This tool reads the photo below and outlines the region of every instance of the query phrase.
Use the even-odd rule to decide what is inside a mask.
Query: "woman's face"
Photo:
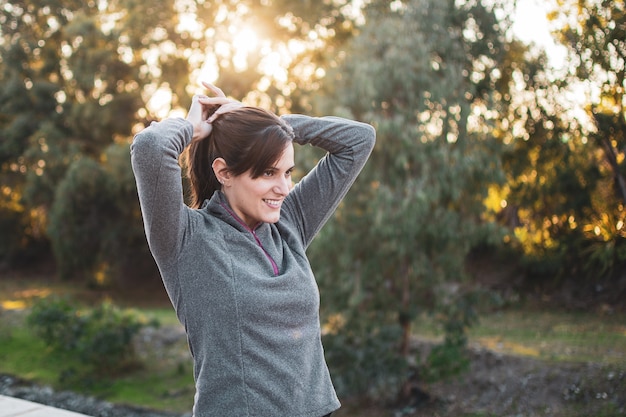
[[[282,203],[292,187],[291,174],[294,168],[294,149],[293,144],[289,143],[274,166],[267,168],[262,175],[256,178],[252,178],[249,171],[237,176],[229,178],[223,187],[223,191],[231,207],[238,216],[252,229],[260,222],[275,223],[279,220]]]

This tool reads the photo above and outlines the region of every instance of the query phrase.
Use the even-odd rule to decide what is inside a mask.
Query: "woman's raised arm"
[[[183,218],[186,207],[183,200],[183,193],[181,179],[181,168],[178,161],[180,155],[191,140],[193,132],[193,125],[187,120],[180,118],[174,118],[154,123],[136,135],[131,146],[131,162],[136,181],[146,236],[151,250],[158,264],[166,262],[177,254],[181,239]]]
[[[325,117],[317,118],[300,115],[287,115],[282,118],[293,127],[295,134],[295,142],[302,145],[311,144],[329,152],[291,191],[282,212],[300,226],[303,242],[307,246],[334,211],[356,179],[366,162],[375,144],[375,130],[371,125],[337,117]]]

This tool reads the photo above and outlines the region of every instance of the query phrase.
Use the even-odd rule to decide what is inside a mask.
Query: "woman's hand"
[[[210,106],[213,108],[218,107],[212,113],[207,120],[210,124],[221,115],[229,112],[238,108],[243,107],[243,104],[239,101],[227,98],[221,89],[209,83],[203,82],[204,86],[215,94],[215,97],[211,98],[206,96],[199,96],[200,102],[204,105]]]
[[[192,103],[186,119],[192,123],[193,127],[193,140],[200,140],[209,136],[212,130],[212,122],[221,115],[228,112],[243,106],[241,102],[227,98],[221,89],[211,84],[203,82],[203,85],[213,93],[216,97],[209,97],[205,95],[194,95],[192,99]]]

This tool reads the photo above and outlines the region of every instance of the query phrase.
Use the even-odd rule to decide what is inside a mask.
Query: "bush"
[[[401,329],[398,325],[380,326],[367,326],[355,321],[348,321],[345,326],[335,334],[324,334],[324,343],[326,359],[333,375],[333,382],[340,396],[350,396],[361,395],[374,401],[387,402],[395,400],[410,372],[409,363],[398,352],[398,341],[401,337]]]
[[[466,344],[446,339],[443,343],[435,346],[429,354],[425,362],[419,369],[419,374],[424,381],[429,382],[434,382],[451,378],[459,375],[468,370],[470,365],[470,360],[467,354]]]
[[[108,302],[89,310],[80,310],[65,300],[49,300],[45,299],[36,303],[26,321],[43,340],[54,352],[66,355],[77,360],[81,369],[77,370],[70,368],[66,370],[66,374],[90,374],[94,376],[108,376],[118,374],[140,365],[133,347],[132,338],[146,325],[157,325],[158,323],[149,323],[141,317],[129,311],[123,311]]]
[[[111,179],[97,162],[89,158],[83,158],[74,162],[70,167],[65,177],[56,190],[55,201],[50,212],[50,220],[48,232],[58,265],[59,273],[62,277],[69,278],[79,273],[90,272],[95,270],[100,262],[109,260],[104,252],[105,242],[104,238],[113,226],[112,219],[119,215],[119,211],[115,204],[114,193],[114,184]]]
[[[145,238],[139,207],[136,188],[130,162],[128,145],[113,144],[103,153],[99,161],[86,157],[80,158],[71,164],[65,176],[56,189],[55,199],[50,211],[48,233],[57,263],[59,275],[64,278],[80,278],[97,287],[112,284],[113,279],[123,277],[127,267],[136,268],[143,264],[154,265]],[[132,275],[141,275],[141,271]]]

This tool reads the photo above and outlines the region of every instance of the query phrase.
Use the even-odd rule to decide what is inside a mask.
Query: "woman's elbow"
[[[135,135],[131,143],[131,151],[132,149],[133,148],[141,148],[149,144],[152,140],[151,136],[148,130],[149,129],[145,129]]]
[[[149,164],[151,160],[153,162],[157,152],[153,135],[148,131],[145,130],[140,132],[134,136],[130,146],[131,161],[135,164]]]
[[[364,130],[362,136],[364,141],[371,150],[374,146],[376,141],[376,132],[375,128],[371,125],[370,124],[362,123],[363,129]]]

